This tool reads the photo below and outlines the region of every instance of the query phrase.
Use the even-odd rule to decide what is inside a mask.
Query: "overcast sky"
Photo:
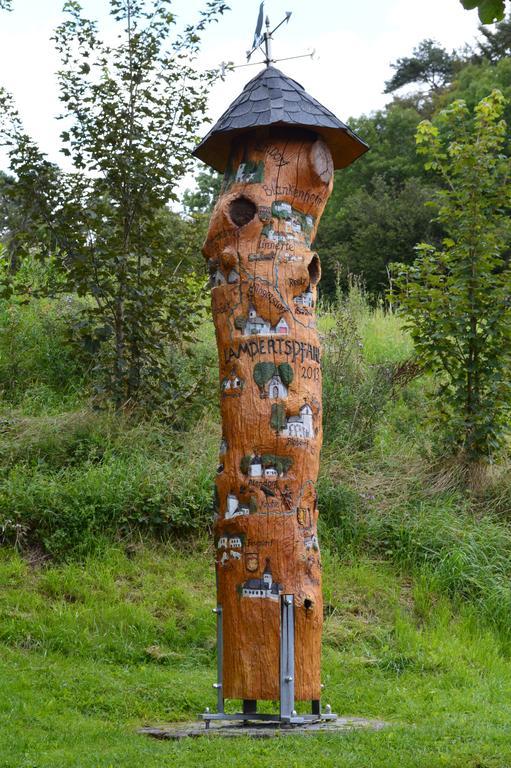
[[[273,26],[290,10],[293,14],[288,25],[283,26],[276,35],[274,53],[275,58],[297,55],[316,48],[315,59],[301,59],[277,64],[283,71],[303,84],[308,91],[343,120],[382,107],[389,99],[382,94],[385,80],[391,75],[390,62],[401,56],[406,56],[421,39],[432,37],[450,50],[474,41],[477,31],[477,13],[464,11],[458,0],[315,0],[266,0],[265,7]],[[50,38],[53,30],[60,20],[63,0],[13,0],[14,10],[11,14],[0,11],[0,83],[13,93],[26,128],[52,160],[60,162],[58,135],[63,126],[53,118],[60,111],[54,74],[58,64]],[[231,9],[205,34],[201,62],[210,67],[230,60],[242,64],[252,41],[260,0],[230,0]],[[256,66],[238,69],[211,91],[210,116],[216,119],[260,68]],[[183,22],[192,21],[203,4],[200,0],[175,0],[173,6]],[[82,5],[89,16],[109,24],[105,11],[109,0],[82,0]]]

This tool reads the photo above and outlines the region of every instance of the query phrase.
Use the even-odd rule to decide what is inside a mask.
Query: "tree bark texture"
[[[320,277],[320,262],[310,247],[333,184],[333,162],[327,145],[312,134],[291,129],[285,132],[246,133],[233,145],[221,195],[214,209],[203,251],[208,262],[212,292],[212,309],[218,347],[223,434],[216,483],[214,528],[217,577],[217,598],[223,614],[223,692],[225,698],[274,700],[279,698],[279,655],[280,595],[293,594],[295,603],[295,699],[304,700],[319,699],[322,620],[321,563],[317,534],[317,479],[322,438],[320,347],[315,319],[316,287]]]

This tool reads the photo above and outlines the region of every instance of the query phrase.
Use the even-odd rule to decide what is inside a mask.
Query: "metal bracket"
[[[297,714],[295,709],[294,686],[294,595],[285,595],[281,597],[280,610],[280,705],[279,714],[257,713],[257,700],[243,700],[243,712],[231,713],[226,713],[224,707],[223,680],[223,615],[222,606],[218,605],[213,611],[217,617],[217,682],[212,685],[217,690],[217,713],[211,713],[208,707],[201,716],[207,730],[212,720],[253,721],[275,722],[282,725],[303,725],[320,721],[332,721],[337,719],[337,715],[333,714],[328,704],[325,709],[325,713],[321,711],[320,700],[311,700],[311,714]]]
[[[217,621],[217,682],[213,685],[217,690],[217,710],[219,714],[224,714],[223,677],[223,614],[221,605],[217,605],[213,612],[216,613]]]
[[[290,722],[290,718],[296,715],[294,699],[294,676],[295,672],[294,655],[294,602],[293,595],[284,595],[281,599],[280,656],[280,719],[284,722]]]

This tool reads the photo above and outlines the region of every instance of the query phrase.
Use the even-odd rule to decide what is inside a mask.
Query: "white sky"
[[[450,50],[472,42],[477,32],[477,13],[465,11],[458,0],[334,0],[266,0],[265,7],[273,26],[290,10],[293,14],[288,26],[284,25],[276,35],[273,54],[277,58],[299,54],[315,48],[317,52],[315,60],[304,59],[277,64],[285,73],[297,80],[315,97],[343,120],[382,107],[390,98],[382,94],[384,82],[391,75],[390,62],[401,56],[406,56],[421,39],[432,37]],[[27,131],[52,160],[64,164],[59,153],[59,135],[63,125],[54,118],[59,111],[58,93],[54,73],[59,65],[49,36],[61,19],[62,0],[13,0],[13,13],[0,12],[0,83],[13,93]],[[222,60],[244,63],[246,50],[251,46],[260,0],[226,0],[232,8],[205,34],[201,62],[208,66],[217,66]],[[209,113],[216,120],[244,86],[261,68],[254,66],[228,73],[226,82],[217,84],[212,91]],[[173,7],[184,23],[193,20],[204,3],[200,0],[175,0]],[[106,20],[107,0],[82,0],[82,6],[90,17]],[[0,158],[0,167],[5,167],[5,158]]]

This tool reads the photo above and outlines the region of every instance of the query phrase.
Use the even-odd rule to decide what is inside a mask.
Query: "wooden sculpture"
[[[321,561],[317,532],[318,511],[316,487],[322,438],[321,353],[315,314],[321,263],[312,246],[322,212],[332,189],[334,167],[348,164],[367,147],[300,86],[271,66],[254,78],[199,147],[195,154],[225,173],[222,191],[214,210],[203,250],[210,273],[212,311],[219,355],[222,437],[216,483],[214,536],[217,574],[217,599],[223,613],[223,697],[252,701],[279,699],[280,602],[283,595],[294,596],[294,698],[319,701],[322,618]]]

